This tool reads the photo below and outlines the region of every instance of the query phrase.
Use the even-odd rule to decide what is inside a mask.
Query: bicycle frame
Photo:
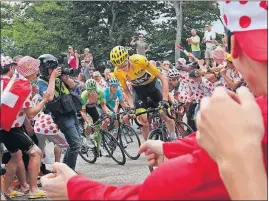
[[[172,119],[174,119],[174,117],[173,117],[169,114],[167,110],[161,107],[157,107],[159,108],[150,108],[148,109],[144,112],[142,112],[135,115],[138,116],[143,114],[147,114],[147,116],[148,118],[151,113],[157,113],[159,122],[159,125],[150,132],[153,132],[155,130],[160,130],[164,135],[164,139],[162,140],[166,141],[170,141],[170,138],[168,134],[166,126],[164,122],[161,117],[161,110],[163,110],[168,117]],[[135,123],[140,127],[142,127],[142,125],[136,120],[138,119],[135,119]],[[154,119],[153,117],[152,119]]]

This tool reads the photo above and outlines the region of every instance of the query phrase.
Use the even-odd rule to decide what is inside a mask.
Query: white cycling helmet
[[[97,89],[97,84],[95,80],[93,79],[88,79],[85,84],[85,89],[88,91],[96,91]]]
[[[186,65],[186,60],[184,58],[180,58],[177,60],[180,64],[185,65]]]
[[[115,84],[119,85],[119,81],[115,78],[113,77],[109,79],[109,84],[112,85],[110,84],[114,85],[112,84],[116,85]]]
[[[167,75],[168,78],[176,78],[180,76],[180,72],[176,69],[169,69]]]

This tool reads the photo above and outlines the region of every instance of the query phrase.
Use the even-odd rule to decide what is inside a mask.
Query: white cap
[[[171,64],[170,61],[166,60],[167,61],[163,61],[163,65],[168,64],[170,65]]]
[[[186,60],[183,58],[179,58],[177,61],[181,64],[185,65],[186,64]]]
[[[84,51],[90,51],[89,48],[85,48]]]
[[[104,73],[110,73],[112,71],[108,68],[107,67],[104,71]]]
[[[100,72],[99,71],[95,71],[94,73],[93,71],[93,76],[101,76]]]

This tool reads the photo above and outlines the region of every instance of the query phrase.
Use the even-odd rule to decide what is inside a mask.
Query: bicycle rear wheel
[[[118,139],[119,137],[119,142],[123,149],[125,153],[129,158],[133,160],[137,160],[140,156],[140,155],[138,152],[139,148],[141,144],[138,134],[135,131],[130,125],[126,124],[122,124],[120,127],[118,132],[119,134]]]
[[[79,154],[82,158],[84,160],[89,163],[95,163],[97,159],[98,155],[98,153],[96,145],[94,141],[95,140],[90,139],[89,135],[88,137],[82,136],[82,146],[80,152],[79,150]]]
[[[121,165],[124,165],[126,162],[126,158],[123,150],[121,146],[115,138],[107,132],[102,130],[101,131],[102,138],[103,144],[103,145],[105,149],[108,153],[111,158],[117,163]]]
[[[194,132],[190,126],[184,122],[182,121],[176,121],[175,123],[175,127],[176,133],[178,137],[185,137],[189,135]]]

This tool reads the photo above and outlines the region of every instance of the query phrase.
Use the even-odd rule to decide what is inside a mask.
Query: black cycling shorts
[[[19,150],[23,151],[24,152],[28,152],[35,144],[33,140],[25,133],[22,127],[17,127],[15,128],[11,128],[10,131],[0,130],[0,139],[3,143],[7,149],[10,153],[15,153]]]
[[[142,108],[146,109],[150,107],[158,107],[159,102],[162,100],[162,89],[160,84],[158,80],[155,78],[152,82],[146,85],[136,86],[132,86],[132,91],[133,101],[136,109]],[[148,104],[148,98],[152,99],[150,104]]]
[[[97,107],[90,107],[86,106],[86,113],[89,114],[93,121],[94,124],[99,118],[99,113],[97,109]]]

